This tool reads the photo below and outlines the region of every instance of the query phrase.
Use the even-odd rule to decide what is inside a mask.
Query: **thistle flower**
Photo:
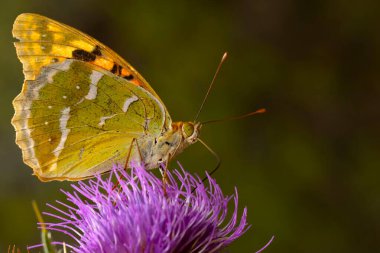
[[[183,169],[168,173],[169,181],[164,190],[162,180],[140,166],[135,165],[128,173],[119,166],[114,166],[109,176],[105,179],[99,176],[86,182],[82,181],[72,185],[73,192],[62,191],[68,197],[69,205],[57,201],[60,207],[48,205],[60,214],[43,213],[59,220],[53,223],[46,223],[47,229],[61,232],[70,236],[76,243],[66,244],[73,252],[80,253],[127,253],[206,252],[219,252],[247,231],[249,227],[247,223],[247,211],[245,207],[238,223],[238,196],[236,188],[233,196],[224,196],[217,182],[209,176],[207,178],[208,184],[203,183],[201,179],[190,174]],[[231,216],[228,220],[227,207],[230,200],[234,201],[234,207]],[[117,182],[115,187],[114,181],[115,177]]]

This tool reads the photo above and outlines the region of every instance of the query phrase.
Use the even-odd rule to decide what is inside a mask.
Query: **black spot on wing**
[[[75,60],[76,59],[88,62],[95,61],[96,57],[96,55],[92,53],[81,49],[77,49],[72,52],[72,56]]]
[[[115,62],[111,70],[111,72],[114,74],[117,72],[118,66]]]
[[[114,63],[114,64],[111,70],[110,70],[112,73],[122,77],[129,81],[135,78],[134,77],[132,74],[126,75],[124,75],[122,74],[123,68],[122,66],[116,63]]]
[[[131,80],[135,77],[131,74],[129,75],[123,76],[124,79],[125,77],[125,79],[130,81]]]
[[[92,52],[91,53],[98,56],[102,56],[102,53],[100,48],[97,44],[96,46]]]

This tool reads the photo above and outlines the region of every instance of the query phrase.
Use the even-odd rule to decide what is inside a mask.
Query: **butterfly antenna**
[[[205,142],[198,138],[198,141],[209,151],[214,155],[217,161],[217,163],[214,169],[210,172],[207,174],[210,176],[216,172],[220,166],[221,162],[221,160],[218,154],[209,147]],[[203,182],[208,178],[206,177],[201,181]]]
[[[224,61],[225,61],[227,57],[227,53],[226,51],[223,55],[221,60],[217,68],[212,80],[210,84],[207,92],[197,113],[195,118],[194,121],[197,121],[198,117],[199,117],[200,113],[201,112],[206,101],[212,88],[216,78],[219,72]]]
[[[220,122],[228,121],[232,120],[236,120],[241,119],[252,116],[252,115],[264,113],[266,112],[266,109],[264,108],[262,108],[255,111],[242,115],[229,117],[221,119],[212,120],[204,121],[206,122],[201,122],[202,125],[213,123]]]

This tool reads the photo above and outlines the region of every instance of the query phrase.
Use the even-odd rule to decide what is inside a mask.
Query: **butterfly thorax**
[[[163,164],[166,165],[167,162],[175,156],[182,152],[186,148],[197,141],[200,133],[201,124],[192,122],[183,122],[173,122],[170,129],[162,133],[160,136],[156,137],[142,138],[138,140],[138,143],[141,154],[141,157],[145,165],[146,169],[151,169],[156,168]]]

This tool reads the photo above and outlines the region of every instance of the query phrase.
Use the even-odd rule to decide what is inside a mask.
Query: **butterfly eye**
[[[189,122],[185,122],[183,125],[182,130],[183,133],[185,138],[187,138],[193,135],[194,131],[194,126],[193,124]]]

